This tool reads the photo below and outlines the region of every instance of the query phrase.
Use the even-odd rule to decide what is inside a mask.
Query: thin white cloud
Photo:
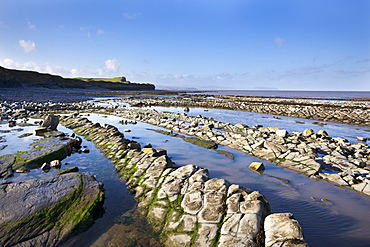
[[[336,73],[337,73],[337,74],[348,75],[356,75],[364,73],[366,73],[370,72],[370,66],[366,67],[361,67],[357,69],[349,70],[341,69],[337,68],[332,71]]]
[[[77,77],[79,75],[79,71],[76,69],[71,69],[70,72],[73,77]]]
[[[20,66],[22,66],[21,68],[24,70],[26,70],[39,71],[41,68],[36,62],[33,61],[27,62]]]
[[[342,56],[344,57],[340,57],[332,62],[333,65],[339,66],[343,66],[347,64],[355,62],[356,58],[355,56]]]
[[[36,26],[30,23],[32,22],[28,21],[28,28],[31,30],[36,30]]]
[[[103,35],[105,33],[102,29],[98,29],[97,34],[98,35]]]
[[[40,71],[41,68],[36,62],[32,61],[27,62],[23,64],[18,63],[13,60],[9,58],[7,58],[1,61],[0,59],[0,66],[11,69],[28,70],[36,71]]]
[[[225,72],[224,73],[203,75],[185,74],[165,74],[159,75],[144,73],[138,73],[126,74],[129,79],[134,82],[136,81],[141,82],[147,81],[156,85],[160,87],[164,86],[165,87],[181,88],[182,87],[186,88],[209,89],[209,88],[216,89],[227,89],[233,88],[236,86],[240,88],[240,86],[235,84],[240,80],[245,81],[247,75],[245,73],[241,74],[237,73],[233,74]]]
[[[366,73],[370,72],[370,66],[368,67],[361,67],[358,71],[358,73]]]
[[[364,59],[356,61],[356,63],[369,63],[370,61],[370,59]]]
[[[124,13],[123,14],[124,18],[127,19],[131,19],[129,20],[135,19],[141,15],[141,13],[135,13],[131,14],[126,12]]]
[[[316,75],[325,72],[325,71],[328,67],[328,66],[324,64],[325,65],[315,66],[307,66],[299,68],[295,68],[290,70],[286,70],[285,73],[286,76],[307,76]]]
[[[23,50],[27,53],[32,52],[36,50],[36,46],[34,41],[28,40],[29,41],[23,40],[19,40],[19,44],[22,49],[23,47]]]
[[[67,77],[84,77],[88,78],[99,77],[107,77],[107,78],[111,77],[115,77],[122,76],[122,72],[120,68],[121,64],[119,60],[115,58],[111,59],[109,59],[105,61],[104,66],[98,69],[87,69],[73,68],[62,74],[60,75]]]
[[[12,60],[13,59],[7,58],[1,61],[0,59],[0,66],[8,68],[17,68],[18,66],[19,65]]]
[[[112,59],[110,59],[105,62],[106,67],[108,71],[117,72],[119,69],[121,64],[120,64],[119,60],[118,60],[114,58]]]
[[[235,75],[233,75],[229,73],[218,73],[220,74],[204,75],[203,76],[188,74],[173,74],[159,75],[155,75],[156,80],[166,81],[168,82],[173,81],[171,82],[177,81],[198,82],[203,82],[207,81],[208,82],[212,81],[216,82],[221,81],[225,82],[226,81],[231,81],[235,79]]]
[[[6,24],[1,21],[0,22],[0,28],[6,29],[10,29],[9,28]]]
[[[278,48],[282,48],[285,43],[285,40],[281,38],[278,37],[274,39],[274,41]]]
[[[81,77],[93,78],[91,77],[117,77],[123,74],[120,70],[120,64],[119,60],[115,59],[111,59],[107,60],[102,68],[97,69],[93,69],[67,68],[60,66],[47,63],[43,64],[39,64],[33,61],[30,61],[22,64],[22,63],[16,63],[13,59],[7,58],[0,61],[0,66],[11,69],[26,70],[36,71],[42,73],[48,73],[54,75],[59,75],[66,78]]]
[[[62,24],[58,25],[59,28],[63,30],[65,26]]]
[[[80,27],[80,30],[84,32],[86,31],[86,34],[89,40],[91,38],[91,34],[89,30],[90,29],[88,29],[84,27]]]

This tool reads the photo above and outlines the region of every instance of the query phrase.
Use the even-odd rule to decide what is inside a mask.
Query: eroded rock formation
[[[102,184],[98,183],[91,175],[76,173],[69,173],[67,174],[54,176],[43,179],[36,179],[2,185],[0,188],[0,246],[56,246],[72,236],[85,230],[92,224],[94,219],[101,213],[104,196],[102,188]]]
[[[107,124],[102,125],[92,123],[88,118],[63,116],[60,121],[66,126],[73,129],[77,133],[94,142],[96,146],[102,150],[106,156],[113,161],[118,173],[127,182],[128,188],[136,192],[135,199],[139,201],[139,209],[146,216],[153,227],[164,236],[164,245],[170,246],[264,246],[264,231],[274,231],[278,233],[278,229],[270,229],[271,225],[263,227],[266,216],[270,215],[269,204],[262,194],[257,191],[252,191],[219,178],[210,178],[207,169],[192,164],[180,167],[174,164],[166,154],[166,150],[158,150],[148,147],[142,148],[133,141],[124,138],[123,134],[115,127]],[[297,236],[296,242],[301,246],[305,245],[300,227],[296,228],[297,224],[292,224],[292,236]],[[281,234],[289,228],[282,229]],[[279,238],[278,241],[282,242],[286,241]],[[294,242],[288,242],[294,247]],[[269,241],[273,241],[270,236]]]
[[[192,117],[184,113],[158,112],[154,110],[139,109],[131,110],[126,110],[116,111],[116,115],[159,126],[163,128],[169,129],[168,134],[172,135],[172,131],[177,132],[196,137],[235,149],[256,157],[263,159],[312,178],[325,179],[336,185],[350,187],[359,192],[370,195],[370,147],[365,143],[352,144],[345,139],[340,137],[334,138],[330,137],[326,132],[322,130],[315,133],[309,129],[303,132],[295,132],[289,133],[276,127],[271,127],[265,128],[261,126],[254,126],[250,127],[242,124],[234,124],[220,122],[200,116]]]

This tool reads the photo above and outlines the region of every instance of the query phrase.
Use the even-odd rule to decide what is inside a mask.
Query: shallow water
[[[107,123],[117,126],[122,133],[126,129],[131,129],[130,133],[125,133],[125,138],[134,139],[144,145],[151,143],[154,148],[162,148],[167,149],[169,155],[176,164],[181,165],[193,164],[209,169],[211,177],[219,177],[251,189],[259,191],[269,200],[272,212],[292,212],[301,225],[306,240],[310,246],[367,246],[370,241],[370,218],[368,214],[370,210],[370,198],[351,190],[340,188],[323,181],[315,181],[265,161],[264,162],[266,169],[262,175],[250,170],[247,166],[254,161],[260,160],[229,148],[220,146],[220,149],[229,151],[235,156],[234,160],[219,154],[213,150],[204,149],[186,142],[181,139],[160,134],[146,128],[161,129],[161,128],[140,122],[136,125],[122,125],[118,123],[123,118],[94,114],[90,114],[89,118],[94,122]],[[107,199],[105,203],[106,214],[94,224],[92,228],[68,242],[63,246],[104,246],[98,244],[97,239],[113,238],[117,235],[107,231],[113,228],[115,219],[133,208],[135,204],[132,196],[126,188],[124,183],[120,182],[111,162],[102,155],[91,142],[84,141],[82,145],[86,145],[90,150],[90,154],[75,154],[65,159],[62,163],[69,162],[69,166],[78,166],[81,172],[87,171],[96,175],[97,180],[104,183],[107,195]],[[34,177],[49,175],[57,171],[53,170],[47,174],[37,169],[28,174],[17,174],[12,181],[17,181]],[[208,113],[217,120],[222,121],[221,118],[226,118],[227,114],[220,114],[220,119],[215,118],[220,110],[205,112],[201,109],[191,109],[190,114],[207,116]],[[59,130],[70,133],[70,131],[60,125]],[[234,118],[241,123],[252,124],[243,122],[241,118]],[[265,120],[258,115],[257,123],[261,124],[258,120]],[[271,118],[266,119],[277,122],[282,121]],[[321,202],[324,197],[329,202]],[[291,125],[301,126],[295,122]]]
[[[255,125],[261,125],[264,127],[271,127],[275,126],[281,129],[285,129],[290,133],[294,131],[298,132],[302,132],[306,129],[312,129],[316,132],[320,130],[325,130],[331,137],[343,137],[352,143],[358,143],[357,137],[366,137],[370,140],[370,127],[346,124],[335,122],[329,122],[298,118],[275,115],[242,111],[220,109],[202,108],[190,108],[190,112],[186,112],[187,115],[192,116],[200,115],[204,117],[211,117],[217,121],[234,124],[240,123],[245,124],[251,127]],[[96,104],[103,107],[114,107],[121,108],[134,109],[137,107],[130,107],[128,103],[123,103],[107,100]],[[156,110],[159,112],[167,111],[177,113],[183,113],[183,107],[170,107],[152,106],[150,107],[143,107],[140,109],[147,109]]]
[[[29,145],[35,141],[40,139],[43,137],[35,136],[34,131],[37,126],[32,123],[37,120],[32,120],[28,123],[32,126],[26,126],[19,121],[17,125],[13,127],[9,127],[7,121],[0,121],[0,156],[20,151],[24,151],[28,150]],[[20,138],[21,134],[29,133],[33,135],[31,135],[26,137]]]
[[[251,127],[255,125],[261,125],[264,127],[270,127],[275,126],[281,129],[285,129],[290,133],[294,131],[302,132],[306,129],[312,129],[316,132],[319,130],[325,130],[331,137],[343,137],[354,143],[358,143],[357,137],[366,137],[370,138],[370,127],[345,124],[333,122],[326,122],[308,119],[297,118],[266,114],[249,112],[218,109],[198,108],[190,108],[190,112],[185,113],[190,116],[194,116],[201,115],[205,117],[211,117],[220,122],[226,122],[234,124],[240,123],[245,124]],[[183,112],[183,108],[179,107],[150,107],[149,109],[155,109],[160,112],[167,111],[181,113]],[[325,123],[325,125],[314,124],[316,123]],[[278,117],[278,119],[273,117]]]
[[[88,231],[71,240],[62,246],[90,246],[96,241],[115,224],[114,221],[121,215],[135,208],[136,203],[131,192],[126,187],[125,183],[121,181],[113,166],[112,162],[108,159],[90,142],[83,139],[82,145],[89,149],[90,153],[73,154],[63,160],[61,170],[73,166],[77,166],[80,172],[88,172],[94,175],[98,181],[104,183],[104,186],[106,198],[104,203],[105,213],[102,218],[98,219]],[[7,141],[2,144],[9,144],[0,155],[29,150],[29,145],[34,141],[42,138],[34,135],[24,138],[18,138],[18,136],[24,133],[34,133],[37,126],[30,126],[26,128],[18,126],[10,128],[4,123],[0,124],[0,130],[11,130],[14,128],[22,128],[25,130],[13,132],[7,133],[6,138]],[[56,175],[58,170],[52,169],[47,173],[39,169],[34,169],[29,173],[15,173],[13,177],[6,180],[13,182],[18,182],[29,179],[41,178]],[[63,126],[59,125],[58,130],[72,135],[72,130],[68,129]]]
[[[205,91],[202,91],[202,94],[219,95],[235,95],[248,96],[271,97],[298,98],[308,98],[335,99],[343,99],[366,98],[370,98],[370,91],[297,91],[291,90],[293,91],[277,90],[218,90],[214,91],[209,90]]]
[[[258,159],[225,147],[220,148],[231,152],[236,156],[234,160],[219,154],[213,150],[204,149],[186,142],[181,139],[168,136],[147,130],[147,128],[162,129],[158,127],[143,123],[135,125],[121,125],[117,122],[123,118],[112,116],[105,117],[101,115],[91,114],[89,118],[94,122],[107,123],[117,126],[122,133],[126,129],[130,129],[131,133],[125,133],[126,138],[135,138],[142,146],[151,143],[154,148],[163,148],[168,150],[168,154],[177,165],[193,164],[208,168],[212,177],[219,177],[251,189],[260,191],[270,201],[272,212],[292,212],[303,228],[305,238],[311,246],[355,246],[367,246],[370,241],[370,218],[368,214],[370,207],[370,198],[351,190],[340,188],[323,181],[315,181],[265,161],[266,171],[261,175],[251,170],[247,166],[254,161],[260,161]],[[288,184],[278,178],[290,180]],[[328,199],[330,202],[322,202],[321,199]]]

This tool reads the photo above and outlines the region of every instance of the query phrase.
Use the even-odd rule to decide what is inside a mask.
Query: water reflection
[[[29,121],[29,124],[23,124],[18,120],[16,126],[9,127],[7,121],[0,121],[0,156],[17,152],[21,151],[25,151],[29,149],[29,145],[35,141],[43,138],[38,136],[34,135],[37,125],[32,123],[38,120],[33,120]]]
[[[83,140],[82,145],[89,149],[90,153],[73,154],[63,160],[61,170],[73,166],[77,166],[80,172],[87,172],[95,175],[98,181],[104,183],[104,186],[106,198],[104,203],[105,213],[102,218],[98,219],[89,230],[63,244],[63,246],[90,246],[95,243],[109,243],[102,241],[102,237],[113,233],[111,229],[119,228],[116,220],[123,215],[128,213],[136,215],[136,203],[131,192],[126,187],[125,183],[120,180],[114,169],[112,162],[108,159],[89,141]],[[35,133],[36,125],[24,127],[15,131],[5,123],[0,125],[0,130],[5,135],[7,147],[3,149],[0,155],[29,150],[29,145],[35,141],[42,138],[33,135],[26,138],[18,138],[18,136],[27,133]],[[15,173],[13,177],[6,179],[11,182],[18,182],[30,179],[43,178],[57,174],[58,170],[52,169],[47,172],[40,169],[33,169],[28,173]],[[58,130],[70,135],[74,132],[60,125],[59,124]],[[130,235],[134,243],[141,236],[133,236],[132,231],[126,230]],[[153,238],[157,238],[153,233],[145,238],[148,243]],[[141,228],[150,229],[150,226],[142,224]],[[110,241],[116,241],[115,237],[111,237]],[[136,217],[137,222],[142,222],[142,220]],[[96,246],[108,246],[104,244]]]
[[[122,125],[118,123],[123,118],[94,114],[87,117],[94,122],[113,124],[122,132],[126,129],[131,129],[130,133],[125,133],[125,137],[129,139],[135,138],[142,146],[151,143],[154,148],[163,148],[168,150],[168,154],[177,165],[195,164],[209,169],[211,177],[219,177],[251,189],[259,191],[270,201],[272,212],[293,212],[303,228],[305,238],[311,246],[367,246],[370,241],[370,220],[367,215],[370,209],[370,198],[350,190],[340,188],[323,181],[314,181],[298,174],[261,160],[222,146],[218,148],[230,152],[235,156],[233,160],[212,150],[205,149],[188,143],[179,138],[167,136],[148,130],[148,128],[162,129],[161,128],[140,122],[135,125]],[[75,154],[63,160],[63,168],[69,166],[78,166],[81,172],[90,172],[96,175],[97,179],[105,184],[107,199],[105,203],[106,214],[100,219],[86,232],[67,242],[64,246],[103,246],[109,243],[119,243],[123,231],[127,230],[127,225],[121,224],[123,219],[134,217],[135,202],[131,194],[120,180],[114,170],[112,163],[101,154],[92,143],[84,140],[83,145],[90,149],[90,154]],[[36,168],[29,174],[16,174],[13,181],[45,176],[55,173],[53,169],[47,174]],[[266,168],[263,174],[258,174],[247,167],[253,161],[262,161]],[[206,116],[204,111],[191,109],[191,114],[201,114]],[[6,137],[10,144],[15,137],[19,141],[15,134],[14,135]],[[64,132],[73,133],[69,130],[61,126],[57,128]],[[27,144],[17,146],[21,149],[28,148]],[[155,245],[155,236],[150,241]],[[241,118],[234,120],[240,122]],[[6,129],[0,125],[0,129]],[[133,231],[136,227],[130,227]],[[208,112],[213,113],[213,109]]]
[[[302,132],[306,129],[312,129],[316,132],[320,130],[325,130],[331,137],[343,137],[354,143],[358,143],[357,138],[359,136],[370,137],[370,129],[369,127],[345,124],[333,122],[325,122],[315,120],[281,116],[277,119],[274,115],[259,113],[218,109],[211,109],[199,108],[191,108],[187,115],[192,116],[201,115],[205,117],[211,117],[220,122],[228,122],[234,124],[241,123],[249,126],[262,125],[265,127],[269,127],[276,126],[282,129],[285,129],[290,132],[296,131],[298,132]],[[154,109],[160,112],[166,111],[182,113],[184,108],[178,107],[151,107],[147,109]],[[325,123],[325,125],[321,124]]]
[[[219,148],[231,152],[234,156],[234,160],[219,154],[214,150],[204,149],[186,142],[181,139],[167,136],[146,129],[161,128],[140,122],[136,125],[122,125],[118,122],[123,119],[115,116],[105,116],[92,114],[88,117],[94,122],[106,123],[114,125],[122,132],[128,128],[132,131],[125,134],[126,138],[139,137],[138,141],[143,145],[150,143],[156,148],[163,148],[168,150],[168,154],[177,165],[193,164],[208,168],[212,177],[219,177],[251,189],[259,191],[270,201],[272,212],[292,212],[302,225],[307,242],[312,246],[353,246],[353,242],[358,246],[367,246],[370,241],[370,219],[366,216],[370,209],[370,198],[350,190],[340,188],[323,181],[314,181],[303,176],[272,164],[222,146]],[[265,164],[266,170],[262,175],[255,172],[248,168],[249,163],[259,160]],[[327,199],[326,203],[320,199]]]

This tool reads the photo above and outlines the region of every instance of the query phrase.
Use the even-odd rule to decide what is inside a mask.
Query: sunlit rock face
[[[63,116],[60,121],[66,126],[72,128],[77,134],[82,135],[88,140],[93,141],[103,152],[108,157],[112,160],[119,175],[127,182],[127,186],[136,193],[135,198],[138,202],[139,211],[146,216],[153,228],[163,236],[163,243],[167,246],[250,246],[262,246],[264,241],[264,233],[263,222],[270,213],[269,203],[261,193],[237,185],[233,185],[224,179],[210,177],[207,169],[191,164],[183,166],[176,166],[163,150],[158,151],[149,147],[131,147],[132,141],[127,139],[115,128],[106,124],[98,126],[83,118]]]
[[[13,246],[22,243],[22,246],[56,246],[71,236],[84,230],[92,224],[94,219],[102,209],[101,207],[104,199],[102,184],[98,183],[92,176],[79,173],[70,173],[41,179],[26,180],[21,182],[2,185],[0,192],[0,242],[1,246]]]

